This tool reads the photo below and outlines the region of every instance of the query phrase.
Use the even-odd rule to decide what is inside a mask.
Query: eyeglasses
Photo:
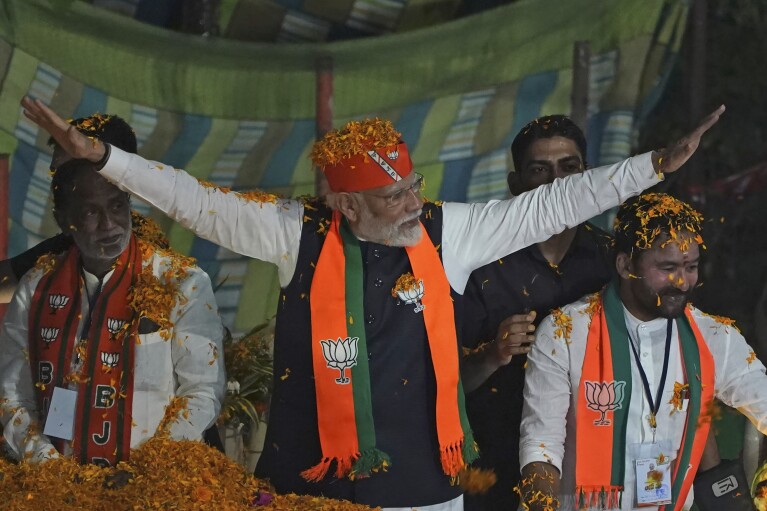
[[[422,191],[424,187],[424,176],[419,173],[415,173],[416,178],[410,186],[402,189],[390,195],[379,195],[366,192],[359,192],[365,194],[380,198],[385,199],[387,207],[391,208],[398,207],[407,200],[409,192],[413,194],[417,197]]]

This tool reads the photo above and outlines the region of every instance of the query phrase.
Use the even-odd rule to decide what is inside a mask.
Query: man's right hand
[[[477,389],[498,369],[510,363],[514,355],[528,354],[531,349],[531,344],[535,339],[533,333],[535,329],[533,322],[536,316],[535,311],[524,314],[512,315],[501,322],[497,330],[496,338],[491,342],[485,343],[478,349],[472,351],[464,357],[461,369],[461,375],[464,391],[468,393]]]
[[[41,101],[25,96],[21,102],[26,117],[50,134],[60,147],[74,159],[84,159],[96,163],[104,157],[106,149],[103,143],[97,139],[91,139],[84,135],[76,128],[63,119]]]
[[[495,340],[488,348],[491,352],[494,361],[498,368],[509,364],[515,355],[520,355],[529,353],[531,349],[531,345],[535,340],[534,332],[536,327],[533,323],[537,312],[533,311],[525,314],[516,314],[507,318],[500,323]]]
[[[522,478],[518,486],[514,489],[520,498],[520,502],[525,509],[532,511],[546,511],[552,509],[559,509],[560,478],[560,474],[558,470],[553,464],[542,462],[532,462],[522,468]]]

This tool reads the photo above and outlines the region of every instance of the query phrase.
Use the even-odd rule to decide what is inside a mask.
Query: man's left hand
[[[703,134],[707,132],[719,119],[721,115],[725,110],[725,105],[720,105],[717,109],[704,118],[694,130],[669,147],[652,153],[653,165],[656,172],[668,173],[672,173],[679,169],[683,164],[687,162],[697,149]]]

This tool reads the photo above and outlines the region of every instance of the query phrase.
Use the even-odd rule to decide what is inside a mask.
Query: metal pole
[[[587,131],[590,73],[590,66],[591,50],[589,41],[575,41],[573,48],[573,69],[571,103],[571,118],[575,124],[579,126],[585,135]]]
[[[689,110],[688,127],[695,127],[704,115],[706,89],[706,64],[707,58],[706,31],[707,4],[706,0],[693,0],[690,19],[690,43],[688,52],[689,60],[688,84]],[[686,164],[687,171],[680,175],[676,184],[679,189],[686,190],[698,188],[705,189],[707,177],[700,151],[697,151]]]
[[[9,209],[9,154],[0,154],[0,260],[6,260],[8,253]],[[6,311],[6,304],[0,304],[0,322]]]
[[[694,127],[703,118],[706,90],[706,75],[707,53],[706,37],[707,31],[707,0],[694,0],[692,7],[692,14],[691,18],[692,28],[691,70],[690,75],[689,103],[690,113],[689,126]]]
[[[317,58],[316,66],[316,135],[317,139],[321,138],[324,134],[333,129],[333,62],[332,57],[325,55]],[[323,173],[318,169],[316,169],[315,176],[315,192],[318,197],[322,197],[330,191],[327,181]]]
[[[0,154],[0,259],[4,259],[7,257],[8,247],[9,211],[9,156],[6,154]]]

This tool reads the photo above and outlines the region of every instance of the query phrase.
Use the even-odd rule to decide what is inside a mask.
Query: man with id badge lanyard
[[[619,278],[600,293],[588,296],[555,312],[541,323],[527,366],[519,460],[524,472],[521,490],[531,509],[545,509],[540,497],[560,500],[560,509],[688,509],[694,499],[690,491],[708,435],[713,397],[741,411],[763,432],[767,431],[767,379],[764,368],[730,320],[709,315],[689,305],[690,294],[697,284],[702,217],[688,205],[667,195],[650,193],[620,207],[616,224],[616,268]]]
[[[7,311],[0,340],[0,415],[7,444],[18,459],[40,461],[61,455],[72,456],[82,463],[112,465],[129,458],[130,450],[154,435],[162,423],[172,439],[199,440],[218,415],[225,382],[221,353],[223,332],[208,276],[188,259],[171,252],[150,236],[138,236],[132,229],[129,195],[92,172],[91,163],[81,160],[61,161],[62,152],[56,148],[52,164],[54,217],[72,245],[61,254],[44,256],[20,281]],[[93,139],[133,141],[126,150],[135,152],[135,135],[120,117],[96,115],[71,122],[77,130]],[[174,411],[165,423],[166,409]]]

